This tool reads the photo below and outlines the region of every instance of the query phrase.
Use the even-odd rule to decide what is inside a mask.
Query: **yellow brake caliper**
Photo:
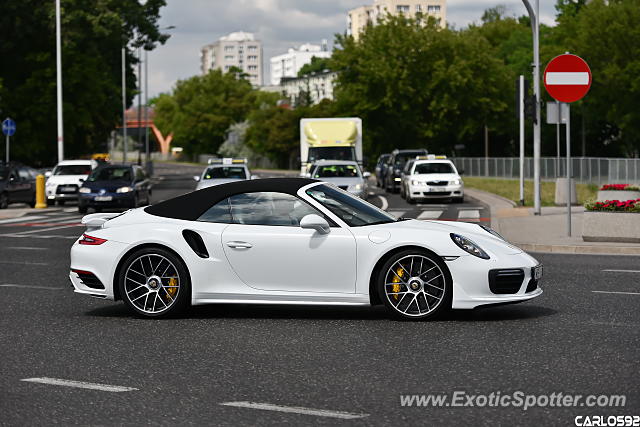
[[[170,277],[169,282],[168,286],[170,287],[165,288],[171,300],[173,300],[176,294],[178,289],[177,286],[177,279],[175,278],[171,278]]]
[[[393,285],[392,286],[392,290],[394,293],[393,298],[394,296],[394,299],[398,300],[399,296],[398,294],[401,290],[401,286],[400,282],[404,272],[404,271],[401,267],[397,269],[396,274],[392,280]]]

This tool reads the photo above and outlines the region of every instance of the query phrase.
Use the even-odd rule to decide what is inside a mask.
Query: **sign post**
[[[2,123],[2,131],[6,138],[6,163],[8,164],[10,160],[10,137],[14,135],[16,131],[16,123],[10,118],[6,118]]]
[[[524,110],[525,88],[525,83],[524,76],[520,74],[518,81],[518,101],[519,123],[519,147],[520,151],[519,156],[519,169],[520,173],[519,182],[519,197],[520,205],[524,206],[525,202],[524,197],[524,170],[525,148],[525,114]]]
[[[566,179],[567,191],[566,195],[567,207],[567,218],[568,236],[571,236],[571,199],[572,201],[570,134],[570,111],[569,104],[577,101],[583,98],[589,90],[592,82],[592,77],[590,69],[587,63],[580,57],[566,53],[558,56],[552,59],[547,66],[544,72],[544,82],[547,92],[556,100],[566,105]]]

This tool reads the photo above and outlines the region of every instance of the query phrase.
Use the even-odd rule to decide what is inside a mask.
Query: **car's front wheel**
[[[378,278],[377,285],[379,296],[391,314],[395,317],[407,320],[418,320],[435,318],[451,308],[452,289],[451,276],[443,260],[434,254],[416,249],[410,249],[396,254],[387,260],[380,271]]]
[[[126,258],[120,270],[119,281],[120,294],[126,305],[136,314],[146,317],[163,317],[180,314],[189,303],[191,292],[190,280],[188,272],[181,259],[168,250],[160,248],[144,248],[133,253]]]

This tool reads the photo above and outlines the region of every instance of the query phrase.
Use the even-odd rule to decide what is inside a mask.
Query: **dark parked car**
[[[384,184],[384,179],[386,171],[387,163],[392,154],[387,153],[379,156],[375,166],[375,170],[376,186],[381,188]]]
[[[79,190],[78,209],[79,213],[86,213],[89,207],[99,211],[106,208],[134,208],[148,204],[151,193],[151,183],[143,169],[139,166],[113,165],[100,166],[92,172]]]
[[[10,203],[27,203],[30,207],[35,207],[35,179],[37,175],[36,171],[32,168],[11,162],[8,164],[0,161],[0,209],[6,209]]]
[[[426,149],[407,149],[399,150],[397,149],[392,152],[387,164],[387,166],[385,174],[384,185],[385,190],[394,193],[398,192],[400,188],[401,179],[402,172],[408,160],[413,159],[417,156],[427,155],[428,153]]]

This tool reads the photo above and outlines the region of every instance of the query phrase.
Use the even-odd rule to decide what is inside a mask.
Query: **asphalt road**
[[[34,220],[0,224],[0,361],[0,425],[82,424],[119,425],[310,425],[572,425],[576,415],[640,415],[640,266],[639,257],[576,255],[535,255],[546,266],[542,297],[522,304],[453,312],[442,320],[431,322],[406,322],[390,320],[381,308],[357,308],[220,305],[194,307],[180,319],[148,320],[132,317],[122,304],[73,295],[68,280],[68,250],[83,228],[77,226],[78,214],[62,210]],[[521,391],[527,394],[627,395],[625,408],[563,408],[401,407],[400,394],[450,394],[461,390],[473,395]],[[154,190],[155,201],[190,190],[195,185],[186,170],[166,170]],[[459,219],[459,210],[487,209],[471,200],[461,206],[408,206],[394,195],[387,198],[388,210],[406,210],[404,216],[441,208],[443,219]],[[134,390],[117,392],[22,381],[30,378],[50,378],[128,387]],[[222,405],[229,402],[253,402],[282,406],[265,409]],[[283,408],[300,407],[335,412],[305,413],[282,412]]]

